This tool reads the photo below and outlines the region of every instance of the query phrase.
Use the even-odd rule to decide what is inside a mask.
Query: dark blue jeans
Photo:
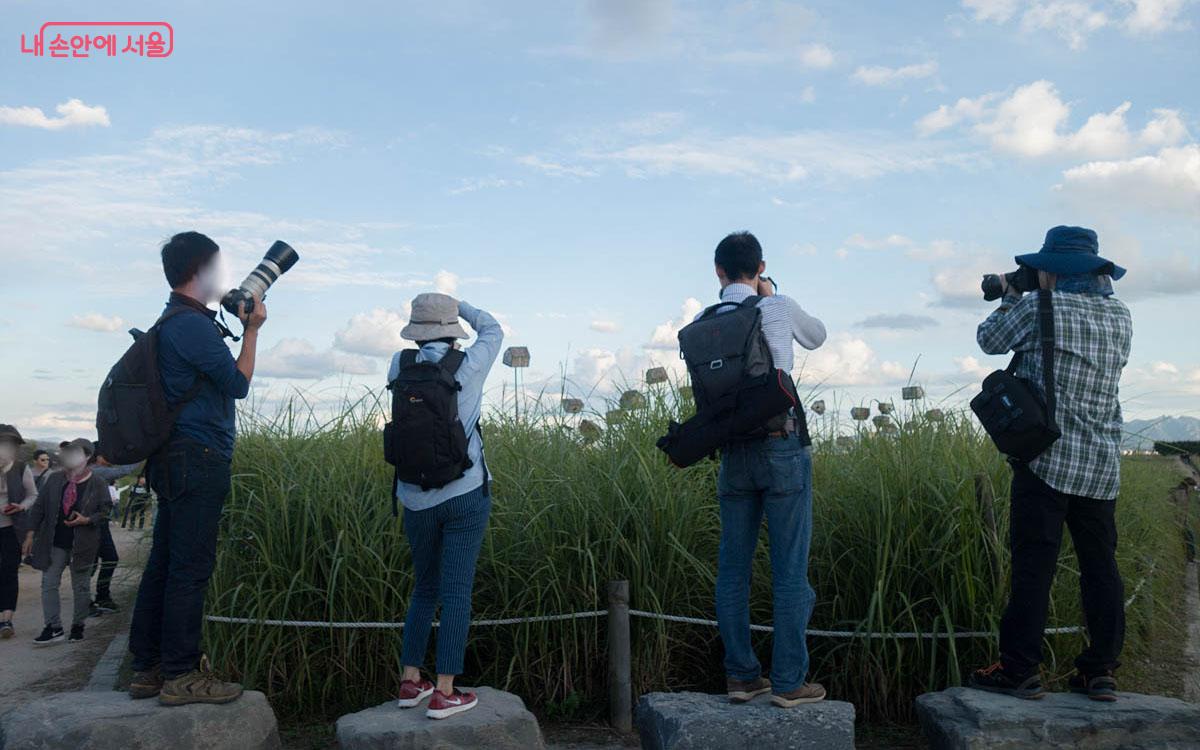
[[[723,450],[718,486],[722,526],[716,592],[716,610],[725,651],[724,665],[728,676],[746,682],[761,676],[761,665],[752,648],[750,635],[749,600],[752,565],[764,515],[767,521],[773,590],[773,651],[770,677],[774,693],[787,693],[803,685],[810,665],[805,634],[816,597],[806,575],[812,528],[811,455],[794,435],[733,444]]]
[[[230,462],[209,448],[193,441],[176,439],[152,462],[149,473],[151,485],[157,494],[159,505],[153,529],[152,544],[137,596],[130,633],[130,650],[134,656],[132,668],[141,671],[160,665],[164,678],[175,678],[195,669],[201,657],[201,639],[205,593],[215,564],[218,529],[224,501],[230,489]]]
[[[420,667],[424,663],[432,621],[437,603],[442,605],[439,631],[436,646],[436,670],[438,674],[457,675],[462,673],[471,612],[471,603],[476,565],[490,513],[490,498],[484,495],[482,487],[421,511],[404,510],[404,527],[412,552],[415,575],[414,588],[406,616],[403,634],[402,666]]]

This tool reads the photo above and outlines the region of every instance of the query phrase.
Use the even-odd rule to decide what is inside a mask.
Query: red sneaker
[[[398,704],[399,708],[412,708],[417,706],[434,692],[434,686],[429,680],[421,680],[417,682],[406,680],[401,682]]]
[[[447,695],[439,691],[435,691],[426,711],[426,716],[431,719],[444,719],[454,715],[474,708],[479,701],[474,693],[460,691],[456,687],[451,695]]]

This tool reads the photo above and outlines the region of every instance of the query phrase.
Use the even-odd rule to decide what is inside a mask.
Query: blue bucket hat
[[[1016,256],[1015,260],[1020,265],[1060,275],[1072,275],[1092,273],[1107,274],[1114,280],[1120,279],[1127,270],[1098,255],[1098,240],[1096,231],[1082,227],[1056,226],[1047,232],[1044,243],[1039,252]]]

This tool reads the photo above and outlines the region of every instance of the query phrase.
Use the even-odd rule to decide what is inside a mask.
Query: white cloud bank
[[[971,12],[975,21],[1002,25],[1017,19],[1021,32],[1026,34],[1038,31],[1050,31],[1066,41],[1072,50],[1085,49],[1089,36],[1104,28],[1115,27],[1135,36],[1146,36],[1189,28],[1187,22],[1181,19],[1182,12],[1191,0],[962,0],[962,7]]]
[[[111,123],[105,107],[87,105],[80,100],[74,98],[56,106],[57,117],[47,116],[41,108],[29,106],[17,107],[0,106],[0,124],[56,130],[72,127],[102,126],[107,128]]]
[[[73,316],[68,322],[69,326],[97,332],[115,332],[121,330],[125,327],[125,322],[120,316],[108,316],[95,312],[90,312],[85,314]]]
[[[931,77],[937,73],[938,67],[936,61],[929,61],[922,63],[912,64],[896,68],[881,66],[861,66],[856,69],[852,77],[858,82],[871,86],[882,86],[895,84],[904,81]]]

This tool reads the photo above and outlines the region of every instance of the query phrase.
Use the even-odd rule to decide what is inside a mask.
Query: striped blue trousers
[[[492,503],[481,487],[424,510],[404,510],[404,527],[412,552],[415,574],[414,588],[405,619],[402,654],[402,665],[419,667],[424,664],[432,622],[437,604],[441,603],[440,625],[436,645],[436,673],[448,675],[461,675],[471,614],[471,603],[475,571]]]

